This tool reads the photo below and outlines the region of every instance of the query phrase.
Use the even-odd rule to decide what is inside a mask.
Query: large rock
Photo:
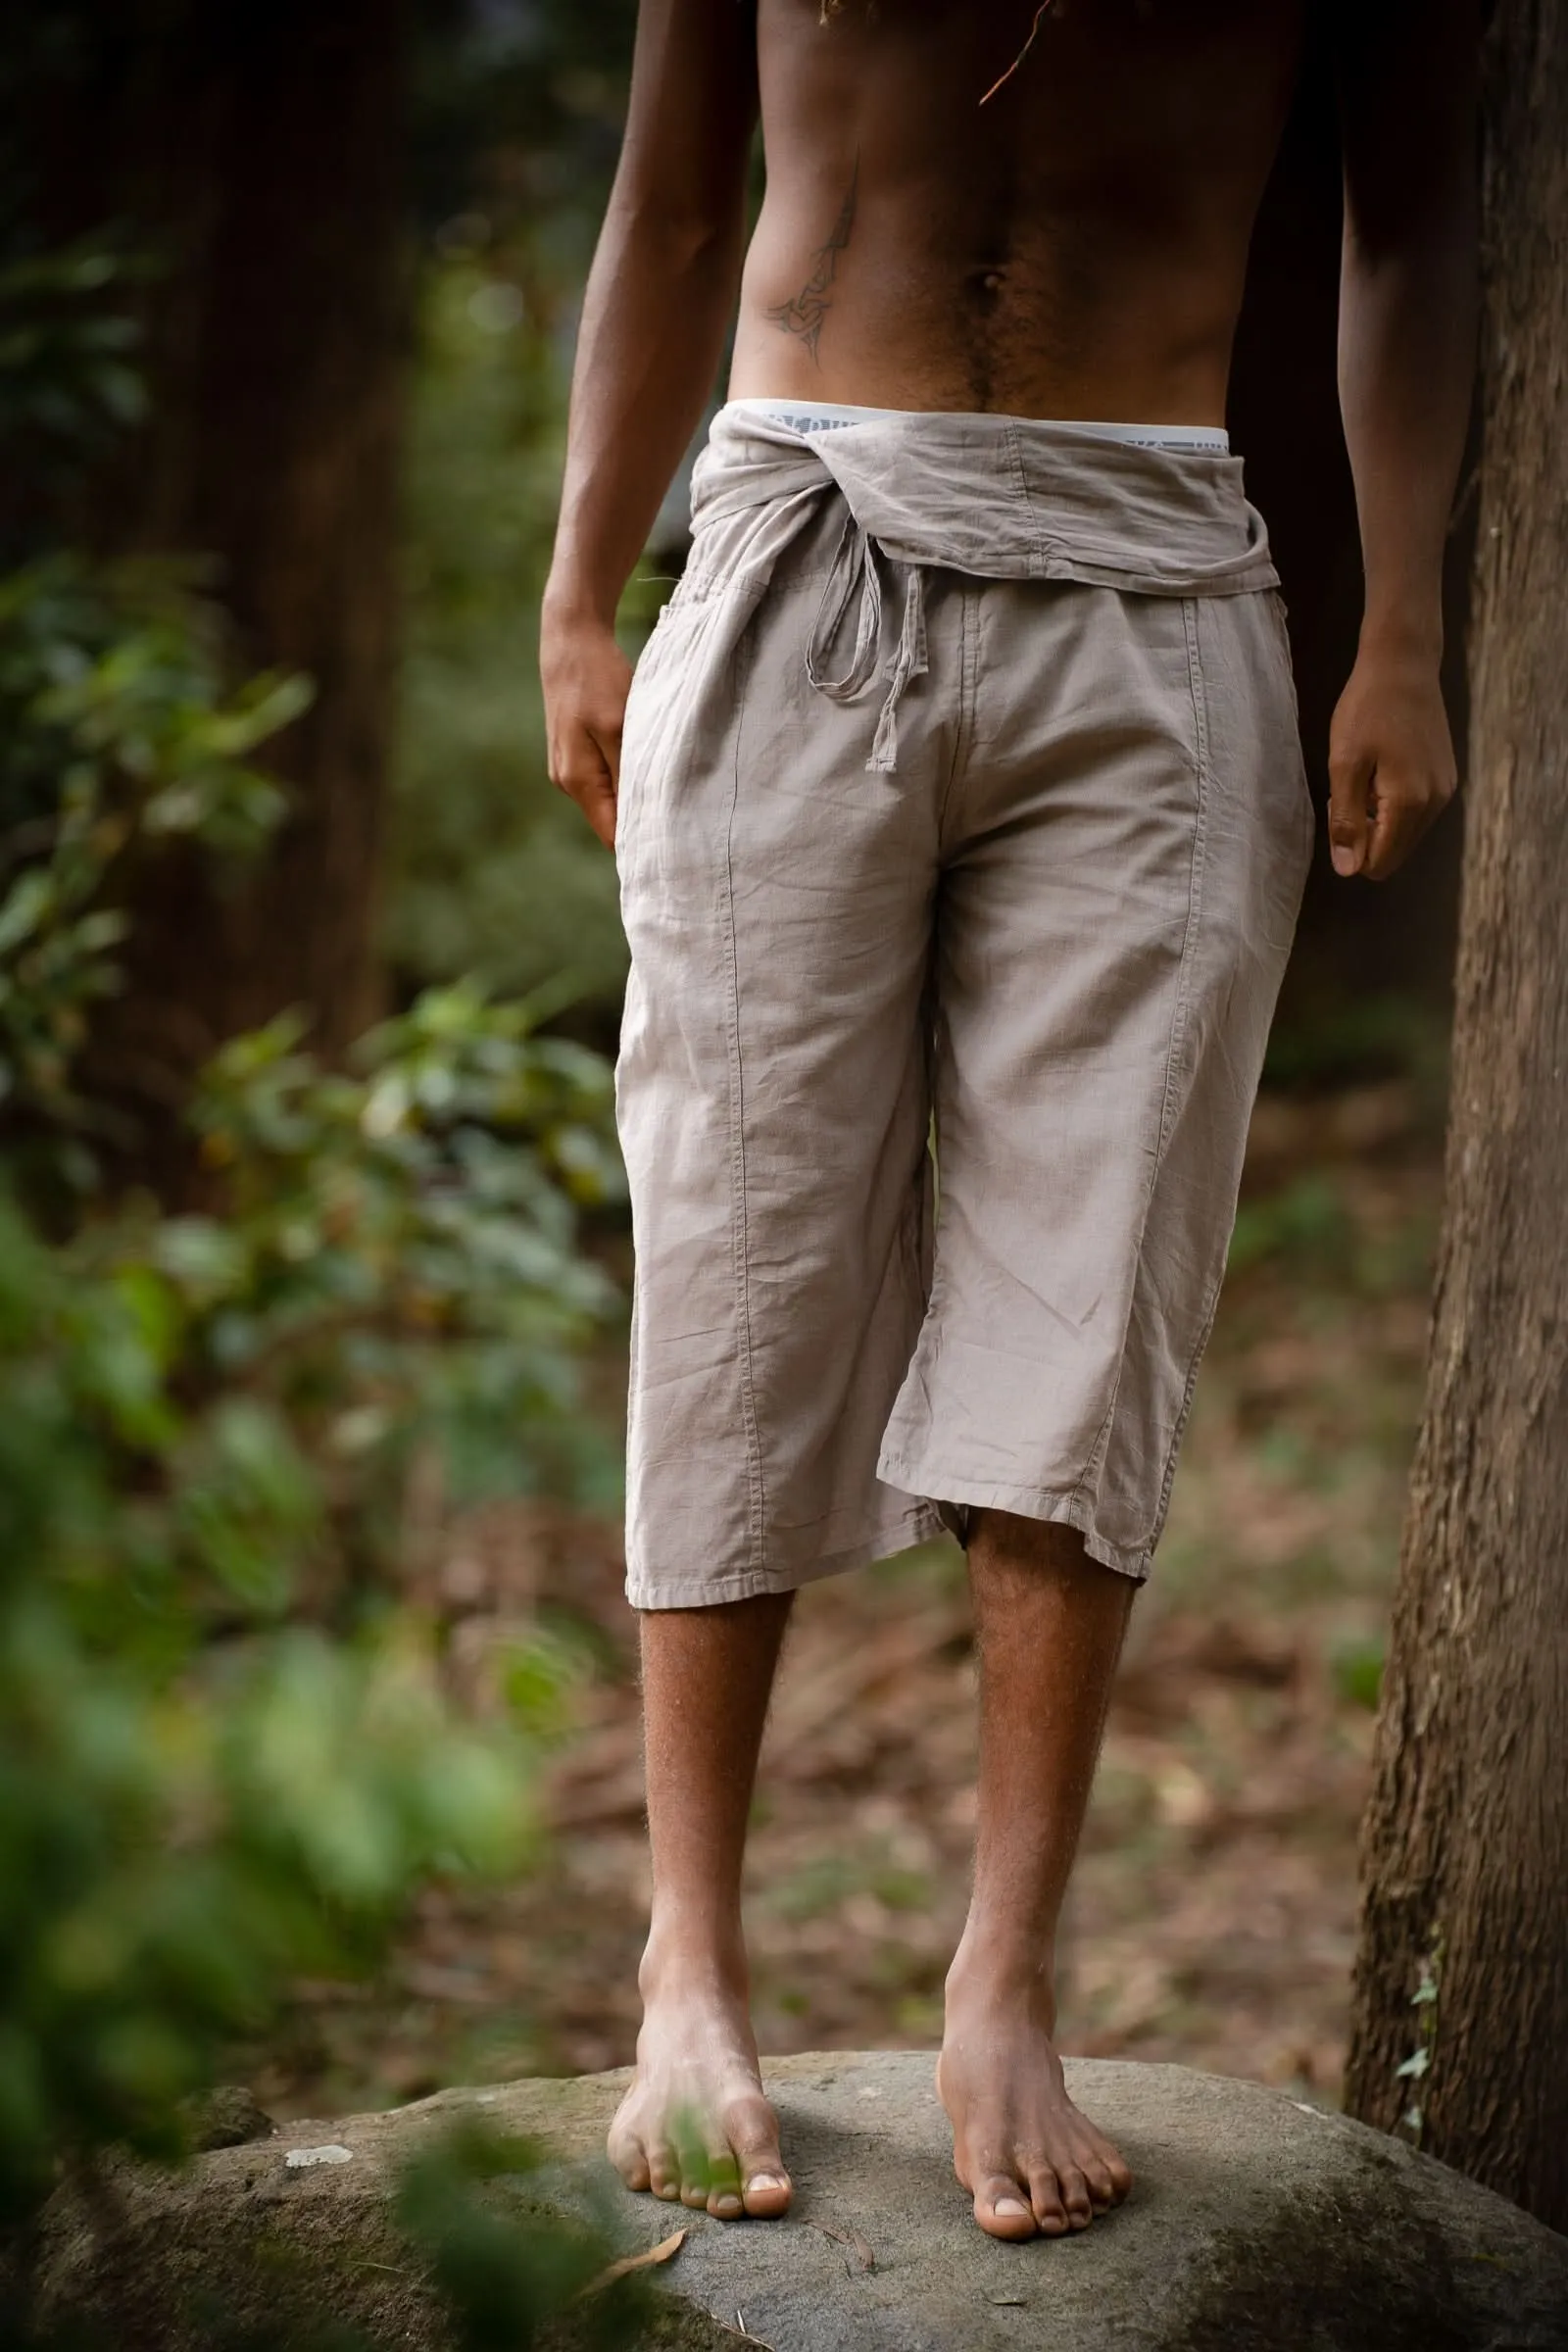
[[[1568,2241],[1442,2166],[1362,2127],[1256,2085],[1163,2066],[1069,2061],[1073,2095],[1118,2140],[1137,2176],[1129,2205],[1071,2239],[1004,2246],[980,2235],[955,2179],[928,2055],[877,2053],[794,2057],[768,2066],[799,2195],[787,2222],[720,2224],[613,2189],[628,2246],[653,2245],[684,2221],[690,2235],[662,2275],[675,2305],[656,2333],[661,2345],[734,2346],[743,2333],[784,2352],[982,2352],[990,2346],[1096,2352],[1568,2352]],[[120,2218],[107,2245],[80,2208],[61,2203],[50,2216],[45,2270],[49,2305],[107,2316],[120,2347],[191,2347],[205,2340],[190,2296],[240,2321],[254,2272],[239,2259],[244,2249],[294,2250],[326,2260],[343,2316],[374,2324],[391,2343],[435,2346],[440,2327],[384,2210],[399,2163],[430,2130],[471,2104],[497,2125],[546,2138],[558,2165],[501,2192],[569,2206],[602,2172],[602,2139],[623,2074],[444,2094],[393,2113],[291,2127],[269,2140],[216,2149],[172,2181],[132,2175],[116,2183]],[[291,2151],[347,2149],[348,2157],[289,2165]]]

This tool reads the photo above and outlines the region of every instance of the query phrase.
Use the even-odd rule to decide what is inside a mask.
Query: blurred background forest
[[[277,2116],[385,2103],[447,2082],[628,2060],[645,1888],[631,1625],[619,1597],[618,1436],[629,1245],[609,1111],[623,955],[611,863],[546,779],[535,652],[578,299],[619,141],[632,0],[322,0],[51,4],[33,6],[0,58],[0,2195],[23,2213],[66,2154],[120,2139],[170,2149],[204,2083],[244,2081]],[[1353,1923],[1353,1849],[1420,1380],[1438,1200],[1458,824],[1450,818],[1407,874],[1376,893],[1316,872],[1257,1114],[1234,1260],[1155,1583],[1139,1607],[1077,1888],[1064,2020],[1069,2048],[1174,2058],[1338,2094]],[[935,2040],[971,1835],[970,1654],[959,1557],[937,1548],[807,1593],[768,1742],[751,1870],[760,2036],[765,2049]],[[1285,573],[1313,779],[1357,622],[1358,553],[1333,392],[1338,167],[1326,85],[1311,70],[1259,227],[1231,422]],[[678,485],[622,615],[633,648],[682,560]]]

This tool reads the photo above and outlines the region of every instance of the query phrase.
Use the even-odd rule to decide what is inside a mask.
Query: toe
[[[1007,2240],[1020,2240],[1032,2237],[1037,2233],[1037,2224],[1029,2202],[1017,2181],[1004,2173],[991,2173],[984,2179],[974,2197],[974,2217],[980,2228],[989,2234]]]
[[[659,2198],[672,2200],[680,2197],[681,2183],[680,2164],[675,2149],[667,2143],[657,2143],[646,2152],[652,2191]]]
[[[1057,2173],[1062,2203],[1071,2229],[1076,2230],[1088,2228],[1094,2217],[1094,2205],[1084,2174],[1075,2164],[1068,2163],[1059,2167]]]
[[[706,2201],[708,2212],[716,2219],[738,2219],[744,2211],[739,2168],[733,2150],[725,2143],[710,2143],[707,2151],[706,2166],[708,2192]]]
[[[1071,2226],[1055,2171],[1048,2164],[1042,2163],[1029,2168],[1030,2204],[1041,2235],[1055,2236],[1067,2233]]]
[[[752,2218],[778,2218],[788,2210],[792,2197],[792,2184],[775,2158],[771,2165],[746,2173],[744,2191],[745,2210]]]
[[[730,2146],[734,2150],[746,2213],[755,2218],[778,2218],[790,2207],[792,2185],[781,2157],[776,2117],[767,2101],[760,2095],[731,2103],[724,2119]]]
[[[648,2161],[641,2141],[636,2132],[616,2124],[611,2131],[607,2144],[609,2159],[627,2189],[646,2193],[651,2184]]]
[[[1079,2166],[1088,2189],[1094,2213],[1098,2216],[1104,2214],[1118,2201],[1109,2168],[1100,2153],[1080,2153]]]
[[[681,2110],[673,2118],[673,2135],[678,2163],[679,2192],[681,2203],[693,2210],[707,2209],[710,2189],[709,2165],[706,2141],[693,2111]]]
[[[1129,2167],[1113,2143],[1086,2118],[1075,2114],[1074,2154],[1098,2201],[1102,2189],[1111,2204],[1122,2202],[1132,2187],[1132,2176]]]

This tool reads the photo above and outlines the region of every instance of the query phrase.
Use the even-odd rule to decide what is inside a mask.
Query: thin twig
[[[978,102],[981,107],[990,101],[1019,70],[1033,45],[1044,18],[1054,4],[1054,0],[1041,0],[1036,10],[1029,33],[1020,51],[1005,71]]]
[[[755,2336],[745,2324],[743,2313],[737,2307],[735,2327],[713,2315],[720,2328],[755,2347],[755,2352],[774,2352],[774,2348],[764,2339]]]

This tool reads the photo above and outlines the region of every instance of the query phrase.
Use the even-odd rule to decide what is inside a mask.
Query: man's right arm
[[[587,287],[574,370],[560,523],[542,612],[541,659],[552,781],[575,800],[606,846],[613,845],[620,733],[631,670],[613,636],[615,608],[711,387],[736,297],[742,258],[747,159],[757,113],[755,8],[742,0],[641,0],[623,150]]]

